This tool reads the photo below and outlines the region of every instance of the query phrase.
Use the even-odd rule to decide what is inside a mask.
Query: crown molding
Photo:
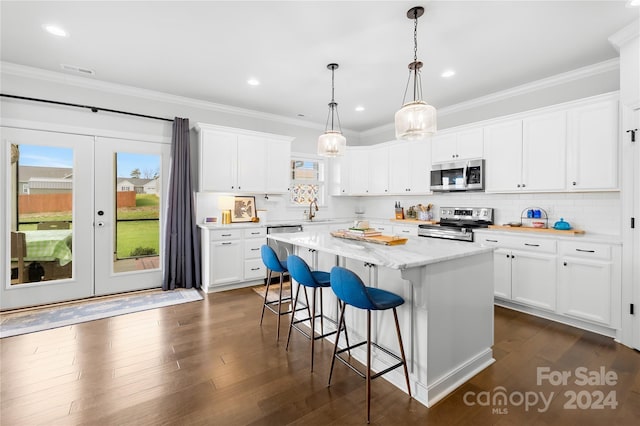
[[[318,124],[274,114],[220,104],[166,93],[124,85],[78,76],[74,76],[58,72],[6,62],[0,62],[0,71],[5,74],[31,78],[54,83],[61,84],[140,98],[157,102],[163,102],[211,111],[264,120],[300,127],[324,130],[324,126]]]
[[[324,126],[318,124],[274,114],[241,108],[134,87],[101,81],[84,77],[76,76],[5,62],[0,62],[0,71],[7,74],[26,77],[79,87],[141,98],[154,101],[164,102],[212,111],[265,120],[301,127],[320,130],[324,130]],[[486,105],[543,89],[548,88],[619,69],[619,57],[608,60],[542,79],[460,103],[438,109],[438,115],[443,116]],[[359,136],[360,140],[364,138],[394,129],[394,123],[390,123],[360,132],[343,129],[343,133],[348,132]],[[637,30],[635,22],[613,35],[610,40],[619,34],[626,36]]]
[[[614,47],[618,52],[621,46],[634,39],[638,38],[640,35],[640,19],[633,22],[612,35],[607,39]]]
[[[619,70],[619,58],[613,58],[611,59],[546,78],[538,80],[508,89],[442,108],[438,108],[437,112],[438,116],[444,116],[479,107],[525,94],[571,82],[612,71]],[[394,129],[394,123],[390,123],[378,127],[361,132],[361,138],[364,138]]]

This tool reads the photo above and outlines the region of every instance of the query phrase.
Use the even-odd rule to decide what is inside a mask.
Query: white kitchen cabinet
[[[292,138],[245,130],[199,123],[195,126],[199,133],[199,191],[206,191],[245,193],[282,193],[288,190],[289,175],[290,145]]]
[[[484,189],[488,192],[494,192],[513,191],[520,190],[522,178],[522,120],[512,120],[494,124],[484,128],[484,132],[485,174],[486,184]]]
[[[570,109],[568,115],[567,180],[568,189],[576,191],[618,189],[618,101],[614,98]]]
[[[540,253],[525,251],[515,250],[511,252],[512,268],[512,280],[511,299],[514,301],[550,311],[555,311],[556,307],[556,292],[557,284],[556,261],[556,254],[550,254]]]
[[[566,142],[567,138],[566,121],[566,111],[560,111],[524,118],[523,123],[523,142],[522,159],[523,169],[521,187],[529,191],[564,190],[566,186]]]
[[[431,151],[430,146],[431,142],[429,138],[425,140],[404,141],[391,144],[389,148],[389,193],[394,194],[410,195],[415,194],[427,194],[430,190],[430,155]]]
[[[227,227],[203,228],[201,233],[202,261],[202,272],[203,290],[207,292],[213,292],[248,286],[264,281],[266,274],[266,269],[262,261],[260,249],[262,245],[266,243],[266,228],[258,226],[244,227],[236,227],[232,226]]]
[[[368,193],[371,195],[386,195],[389,191],[389,166],[390,162],[389,157],[389,145],[385,144],[372,146],[369,152],[369,164],[367,168],[369,181],[368,188]]]
[[[267,139],[267,151],[266,178],[267,192],[272,193],[286,193],[289,191],[291,178],[291,141],[285,140]]]
[[[236,188],[238,191],[255,193],[267,191],[266,182],[266,173],[267,165],[265,161],[267,153],[267,140],[263,138],[252,137],[240,135],[237,139],[237,159],[238,163],[237,168],[237,184]]]
[[[261,249],[262,245],[266,244],[266,228],[249,228],[244,230],[243,241],[243,253],[244,267],[243,278],[245,281],[259,279],[263,279],[266,275],[266,267],[261,257]]]
[[[511,289],[512,273],[511,250],[507,249],[499,248],[494,251],[494,296],[509,300],[510,300],[512,296]]]
[[[478,128],[464,130],[453,133],[435,136],[432,138],[431,145],[432,163],[448,162],[460,160],[483,158],[483,154],[484,150],[483,146],[484,142],[483,129],[480,127]]]
[[[524,236],[502,236],[479,233],[476,241],[481,244],[497,248],[494,254],[494,293],[496,297],[541,309],[554,312],[556,308],[556,292],[557,284],[556,261],[556,240]]]
[[[367,147],[356,147],[348,149],[349,153],[348,157],[349,173],[348,171],[349,185],[349,193],[353,195],[367,195],[369,192],[369,174],[375,172],[373,166],[370,162],[370,156],[371,148]]]
[[[210,279],[208,287],[214,287],[241,281],[243,280],[243,263],[242,240],[242,234],[241,230],[216,230],[211,232],[210,245],[210,255],[208,260],[210,263]]]
[[[560,280],[559,291],[559,313],[603,325],[617,327],[619,323],[619,277],[618,256],[613,254],[612,246],[606,244],[573,242],[560,242],[559,273]]]
[[[566,111],[529,116],[521,120],[512,120],[487,126],[484,130],[485,140],[484,148],[486,163],[486,192],[515,191],[555,191],[565,189],[566,151]]]

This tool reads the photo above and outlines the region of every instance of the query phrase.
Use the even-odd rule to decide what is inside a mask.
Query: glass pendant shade
[[[396,112],[395,117],[395,128],[396,138],[401,139],[421,139],[429,136],[435,133],[437,129],[437,122],[436,109],[432,106],[423,101],[414,101],[405,104],[401,109]]]
[[[344,155],[345,150],[346,146],[346,138],[338,131],[328,130],[318,138],[318,142],[317,151],[318,155],[326,157],[335,157],[339,156]]]
[[[334,96],[335,91],[334,84],[334,72],[340,66],[335,63],[331,63],[326,66],[332,73],[332,92],[331,101],[328,105],[329,109],[325,131],[318,139],[317,154],[324,157],[335,157],[344,155],[346,146],[346,138],[341,134],[340,123],[337,109],[338,105],[335,101]],[[334,124],[337,120],[338,130],[334,130]]]

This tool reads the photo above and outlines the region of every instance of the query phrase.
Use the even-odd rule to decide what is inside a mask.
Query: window
[[[325,201],[325,184],[324,161],[319,159],[299,158],[292,158],[291,163],[291,180],[290,201],[291,205],[307,206],[315,199],[319,205],[323,205]]]

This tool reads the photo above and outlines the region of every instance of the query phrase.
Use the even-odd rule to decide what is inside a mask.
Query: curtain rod
[[[4,97],[45,103],[68,106],[89,109],[95,113],[102,111],[126,115],[139,117],[171,122],[175,120],[166,118],[147,115],[116,110],[92,106],[86,105],[69,103],[57,101],[42,99],[19,96],[0,93],[0,97]]]

